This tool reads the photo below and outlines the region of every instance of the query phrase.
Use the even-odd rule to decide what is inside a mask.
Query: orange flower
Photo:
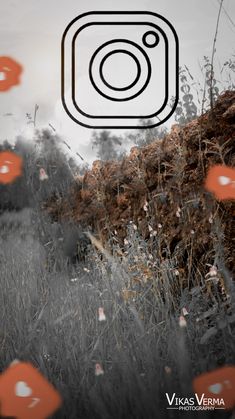
[[[17,177],[21,176],[22,172],[22,158],[14,153],[7,151],[5,152],[0,152],[0,183],[5,184],[7,184],[13,182]]]
[[[22,66],[14,60],[12,58],[4,56],[0,56],[0,92],[4,92],[9,90],[12,86],[17,85],[20,83],[20,76],[23,70]]]
[[[205,184],[206,189],[213,193],[217,199],[222,200],[231,199],[235,199],[235,169],[233,168],[221,165],[216,165],[209,170]]]

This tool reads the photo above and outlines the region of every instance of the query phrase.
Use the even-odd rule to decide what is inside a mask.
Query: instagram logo
[[[62,74],[61,85],[62,103],[68,115],[77,123],[88,128],[123,128],[151,128],[162,124],[171,117],[176,108],[178,100],[179,56],[179,46],[177,34],[171,23],[163,16],[150,12],[89,12],[76,17],[67,27],[62,37]]]

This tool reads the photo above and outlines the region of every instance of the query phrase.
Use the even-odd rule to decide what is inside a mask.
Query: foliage
[[[150,144],[155,140],[164,138],[167,132],[167,128],[165,126],[161,126],[161,127],[148,128],[144,129],[139,129],[132,132],[126,136],[126,138],[130,143],[135,145],[139,147],[143,147]],[[149,121],[141,121],[140,119],[140,123],[141,123],[143,127],[151,125],[151,120]]]
[[[197,107],[194,101],[193,95],[191,91],[190,83],[187,76],[187,70],[182,68],[180,68],[180,81],[181,85],[180,89],[182,94],[181,100],[179,100],[178,105],[175,112],[175,119],[179,124],[180,125],[184,125],[197,117]],[[189,76],[191,76],[189,72]]]
[[[199,115],[204,113],[213,107],[220,94],[227,90],[234,90],[235,88],[234,78],[235,68],[235,61],[234,56],[225,62],[220,71],[220,75],[216,76],[216,72],[215,65],[212,65],[208,56],[203,56],[203,62],[200,67],[204,82],[196,81],[192,74],[186,65],[184,67],[180,67],[180,98],[175,113],[175,119],[178,124],[182,126],[195,119]]]
[[[121,147],[122,143],[122,141],[120,137],[116,135],[111,134],[111,132],[106,130],[100,132],[96,131],[93,132],[91,140],[92,146],[93,148],[97,150],[97,158],[103,161],[112,160],[116,160],[120,155],[122,151]]]

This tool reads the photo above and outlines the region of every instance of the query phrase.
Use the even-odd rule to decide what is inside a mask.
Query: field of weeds
[[[17,210],[8,211],[4,210],[0,218],[1,228],[0,269],[1,281],[0,306],[1,329],[0,334],[0,366],[2,371],[15,359],[29,361],[40,370],[59,391],[63,399],[62,408],[52,417],[72,419],[115,419],[192,418],[232,418],[232,411],[191,411],[169,410],[166,394],[190,398],[193,394],[193,379],[200,374],[227,365],[235,365],[235,297],[231,271],[234,261],[229,258],[229,241],[232,236],[231,216],[233,205],[220,206],[210,196],[210,211],[214,222],[209,222],[200,243],[192,237],[201,229],[200,223],[190,226],[188,239],[180,237],[180,226],[177,230],[179,247],[165,245],[161,230],[165,231],[164,220],[159,221],[161,211],[168,213],[169,207],[150,215],[151,200],[155,195],[154,184],[144,177],[143,196],[133,197],[130,192],[136,171],[129,180],[122,179],[123,183],[129,183],[129,189],[123,186],[124,204],[117,192],[117,207],[107,206],[108,176],[105,181],[104,202],[100,197],[96,214],[97,191],[94,187],[74,185],[62,162],[59,169],[52,164],[47,167],[48,179],[40,183],[34,173],[43,163],[41,155],[31,153],[24,170],[30,192],[26,202],[20,204]],[[117,216],[125,225],[125,238],[119,234],[121,222],[115,227],[111,222],[109,232],[104,234],[82,220],[82,227],[78,227],[79,222],[73,214],[88,214],[92,207],[100,229],[107,226],[108,215],[113,221]],[[223,151],[214,158],[232,159],[234,155],[230,150],[229,140],[234,132],[234,122],[230,120],[214,142]],[[74,259],[65,242],[67,236],[72,237],[66,228],[69,219],[72,229],[78,229],[77,252],[79,256]],[[126,209],[126,198],[130,203],[143,201],[143,208],[131,207],[141,211],[142,219],[121,215]],[[184,171],[188,177],[187,188],[195,182],[190,176],[190,164],[194,164],[189,146],[188,153],[184,155]],[[181,204],[185,198],[174,185],[180,180],[172,173],[171,194],[177,193]],[[231,105],[232,94],[228,94],[218,107],[224,114]],[[166,165],[159,185],[163,193],[169,181]],[[2,207],[6,196],[14,201],[16,194],[2,186]],[[209,157],[215,157],[206,144],[203,157],[203,167],[207,166]],[[55,141],[44,132],[39,139],[48,147],[48,141]],[[204,118],[203,127],[207,135],[214,130]],[[73,201],[68,198],[74,192],[74,186],[82,199]],[[149,158],[145,148],[142,152],[142,163]],[[181,215],[176,202],[175,222]],[[196,207],[187,213],[187,224],[193,211],[199,211]],[[189,136],[192,129],[190,124],[183,132]],[[173,238],[176,230],[170,231],[168,218],[165,223]],[[156,160],[157,171],[165,157],[161,154],[162,161]],[[225,136],[228,149],[222,147],[222,140]],[[143,216],[147,225],[148,235],[143,227]],[[154,170],[153,160],[146,170]],[[101,218],[106,209],[105,225]],[[58,155],[53,155],[58,165]],[[53,187],[53,177],[58,180]],[[86,201],[87,192],[91,199]],[[185,254],[184,242],[188,248]],[[112,171],[112,181],[116,176]],[[91,172],[86,177],[91,179]]]
[[[234,364],[234,313],[219,293],[214,295],[216,301],[212,302],[201,287],[196,286],[191,289],[178,290],[176,299],[177,272],[171,259],[166,259],[159,272],[153,277],[148,276],[149,255],[145,243],[131,226],[127,252],[121,262],[119,257],[102,256],[94,250],[90,251],[86,261],[70,269],[63,268],[58,272],[48,272],[42,252],[39,257],[40,246],[34,238],[34,246],[30,236],[24,240],[25,245],[30,243],[31,251],[22,248],[20,229],[1,251],[1,369],[5,368],[13,359],[29,360],[56,386],[63,398],[63,408],[54,416],[60,418],[171,418],[192,417],[230,417],[229,413],[212,413],[180,412],[167,410],[166,392],[188,398],[192,393],[192,380],[196,375],[226,364]],[[132,281],[140,283],[137,291],[129,290]],[[18,215],[24,229],[22,218],[23,213]],[[142,265],[146,271],[146,278],[142,273]],[[103,308],[104,316],[99,313],[99,308]],[[38,257],[41,263],[39,268]]]

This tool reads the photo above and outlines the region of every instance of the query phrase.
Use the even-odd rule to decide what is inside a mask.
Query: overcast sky
[[[60,47],[62,34],[70,21],[81,13],[94,10],[131,10],[135,11],[140,10],[152,11],[162,15],[172,22],[178,34],[180,43],[180,63],[188,66],[192,74],[197,78],[201,78],[199,63],[205,55],[211,55],[213,41],[219,6],[218,0],[130,0],[85,0],[9,0],[5,1],[1,0],[0,5],[0,56],[5,55],[10,56],[20,62],[24,68],[21,84],[8,92],[0,93],[0,141],[7,139],[13,140],[16,135],[26,133],[27,129],[25,113],[33,113],[35,104],[39,104],[38,118],[37,122],[39,127],[51,123],[56,127],[57,131],[63,135],[75,151],[79,152],[88,160],[92,159],[91,149],[89,145],[91,130],[81,127],[71,120],[62,107],[60,96]],[[235,29],[223,10],[218,36],[216,58],[217,62],[222,63],[235,53]],[[224,8],[234,22],[235,20],[235,0],[224,0]],[[13,117],[3,116],[7,113],[12,113]]]

